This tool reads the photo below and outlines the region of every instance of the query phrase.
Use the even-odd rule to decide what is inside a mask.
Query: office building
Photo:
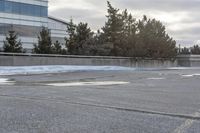
[[[33,44],[37,44],[38,38],[37,39],[39,32],[40,32],[42,27],[47,27],[49,30],[53,41],[57,40],[64,44],[64,39],[67,35],[66,31],[66,27],[67,23],[61,20],[57,19],[53,17],[48,17],[48,0],[0,0],[0,47],[2,50],[3,44],[4,39],[5,41],[5,35],[9,33],[7,32],[11,30],[17,31],[16,32],[23,45],[23,48],[28,50],[29,51],[33,48]]]

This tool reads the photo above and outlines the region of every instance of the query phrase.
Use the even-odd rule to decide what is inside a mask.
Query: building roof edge
[[[48,18],[53,20],[56,21],[60,22],[64,24],[68,25],[69,23],[61,19],[56,18],[52,16],[48,16]]]

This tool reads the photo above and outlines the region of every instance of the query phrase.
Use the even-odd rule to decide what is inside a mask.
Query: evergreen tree
[[[69,36],[66,40],[66,46],[70,54],[100,55],[124,56],[138,57],[161,58],[168,58],[175,57],[177,53],[176,42],[166,33],[165,26],[161,22],[154,19],[148,19],[145,15],[142,20],[137,20],[126,10],[122,11],[121,13],[119,9],[113,7],[109,2],[107,2],[108,6],[107,15],[107,20],[104,27],[102,28],[102,32],[98,31],[97,35],[93,35],[93,34],[87,24],[88,23],[79,23],[77,26],[73,24],[73,21],[71,20],[67,28]]]
[[[20,40],[18,42],[18,37],[16,33],[14,32],[16,31],[9,31],[9,33],[6,37],[6,41],[5,39],[3,48],[4,52],[20,53],[24,52],[22,46],[22,44]]]
[[[70,55],[71,54],[76,54],[77,53],[75,41],[77,41],[75,39],[75,35],[76,25],[74,24],[72,18],[67,26],[67,32],[69,36],[70,37],[67,37],[65,38],[66,42],[66,44],[65,44]]]
[[[180,54],[191,54],[190,51],[190,49],[185,47],[181,49]]]
[[[159,58],[172,57],[176,56],[177,52],[176,46],[176,42],[166,33],[165,28],[161,22],[154,19],[149,19],[145,16],[144,15],[143,20],[140,20],[138,24],[138,38],[136,48],[137,49],[139,50],[136,56],[148,57],[155,58]]]
[[[67,51],[66,50],[62,48],[62,46],[58,40],[53,44],[52,48],[53,54],[67,54]]]
[[[67,31],[69,35],[68,39],[67,37],[66,40],[66,46],[68,50],[69,54],[80,55],[84,55],[85,53],[86,46],[87,47],[89,47],[89,40],[93,37],[93,33],[92,33],[90,28],[89,28],[87,23],[84,23],[80,22],[76,27],[72,20],[71,19],[69,26],[68,24],[67,29]]]
[[[49,31],[44,27],[43,27],[41,32],[40,33],[38,37],[38,45],[34,44],[33,53],[42,54],[51,54],[53,53],[52,46],[52,42]]]
[[[62,48],[62,47],[58,40],[53,44],[52,48],[53,50],[54,55],[55,54],[61,54]]]
[[[198,45],[194,45],[191,49],[191,54],[200,54],[200,47]]]
[[[109,1],[108,3],[107,1],[108,7],[108,11],[107,9],[108,15],[106,16],[107,18],[107,22],[106,22],[104,27],[102,28],[103,32],[103,36],[105,40],[109,45],[109,42],[112,46],[113,47],[110,54],[115,56],[120,55],[121,52],[122,54],[121,46],[120,46],[122,43],[123,33],[122,35],[123,31],[123,21],[122,16],[119,12],[119,9],[114,8]]]
[[[133,15],[127,12],[129,11],[125,10],[121,13],[120,14],[120,10],[115,8],[108,1],[108,11],[107,20],[104,27],[102,29],[103,33],[99,36],[103,43],[104,44],[108,44],[112,45],[112,49],[110,55],[121,56],[143,57],[158,58],[172,57],[176,56],[177,52],[176,46],[176,42],[166,33],[165,28],[161,22],[154,19],[148,19],[145,15],[142,20],[136,21],[137,20],[131,16]]]
[[[77,49],[77,53],[80,54],[84,54],[85,52],[85,47],[88,47],[88,40],[93,37],[93,33],[92,33],[90,28],[89,28],[87,23],[82,23],[82,22],[78,24],[76,28],[76,37],[75,35]]]
[[[133,15],[127,12],[129,11],[125,10],[122,12],[123,26],[123,34],[121,35],[122,41],[120,42],[122,42],[120,46],[123,51],[122,57],[123,56],[134,56],[135,50],[135,48],[137,36],[136,37],[137,31],[137,24],[136,19],[131,16]]]

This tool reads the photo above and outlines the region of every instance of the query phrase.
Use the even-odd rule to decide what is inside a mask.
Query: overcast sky
[[[127,9],[137,18],[141,18],[144,14],[151,18],[155,18],[163,22],[167,29],[167,32],[176,40],[179,45],[179,42],[182,46],[186,46],[198,43],[200,43],[200,28],[200,0],[110,0],[111,4],[115,7],[121,9]],[[107,10],[106,0],[49,0],[49,15],[68,21],[72,17],[76,23],[81,21],[84,22],[88,22],[89,26],[94,30],[101,28],[104,24],[106,19],[105,14],[106,16],[106,8]]]

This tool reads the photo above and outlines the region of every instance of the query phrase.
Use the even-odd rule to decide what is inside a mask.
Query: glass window
[[[30,37],[37,37],[39,34],[41,30],[41,27],[31,26],[19,25],[3,24],[0,23],[0,35],[4,35],[9,34],[7,33],[11,30],[14,30],[19,36]]]
[[[6,1],[5,4],[5,10],[4,8],[5,12],[12,13],[12,6],[13,8],[12,2],[10,2]]]
[[[20,4],[18,3],[13,3],[12,6],[13,4],[12,8],[12,12],[19,14],[20,12]]]
[[[0,11],[4,11],[4,3],[5,1],[4,0],[0,0]]]
[[[0,11],[2,12],[11,13],[25,15],[36,16],[43,17],[47,17],[48,13],[48,8],[43,6],[35,5],[28,4],[16,2],[1,0],[0,1]]]

